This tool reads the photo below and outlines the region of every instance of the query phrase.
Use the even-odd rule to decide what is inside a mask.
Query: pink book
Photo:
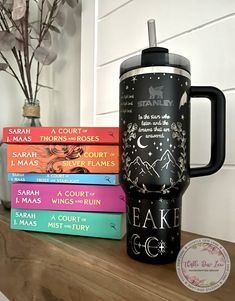
[[[126,212],[126,202],[125,195],[120,185],[111,186],[103,185],[88,185],[66,184],[21,183],[12,183],[12,208],[48,210],[84,211],[101,212]]]

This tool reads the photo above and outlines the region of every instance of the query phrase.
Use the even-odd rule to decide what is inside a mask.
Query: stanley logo
[[[138,107],[145,107],[152,106],[150,107],[157,106],[171,106],[173,105],[173,101],[171,100],[163,99],[163,90],[164,86],[160,86],[156,87],[150,86],[149,89],[149,98],[148,100],[138,101]]]

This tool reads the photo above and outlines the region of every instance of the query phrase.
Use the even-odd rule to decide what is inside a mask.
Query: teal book
[[[126,223],[125,214],[121,213],[107,213],[68,211],[56,211],[15,209],[11,208],[11,229],[25,230],[29,231],[44,232],[84,236],[104,238],[115,239],[121,239],[124,235],[126,231]]]

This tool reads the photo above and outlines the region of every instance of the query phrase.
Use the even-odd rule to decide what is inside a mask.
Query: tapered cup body
[[[190,146],[190,74],[186,70],[170,66],[147,66],[130,70],[122,74],[120,78],[120,174],[120,182],[127,196],[127,251],[130,256],[140,261],[155,263],[167,263],[175,260],[180,248],[181,216],[181,202],[182,196],[189,184]]]

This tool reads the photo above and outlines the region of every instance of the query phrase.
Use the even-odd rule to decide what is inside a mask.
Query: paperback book
[[[75,235],[95,237],[115,239],[120,239],[124,236],[126,229],[125,214],[117,213],[102,213],[80,212],[62,211],[28,210],[11,208],[11,220],[10,224],[12,229],[25,230],[29,231],[44,232]]]
[[[21,183],[12,183],[11,187],[12,191],[12,208],[14,208],[48,210],[57,210],[80,211],[110,212],[126,212],[126,201],[124,192],[120,186],[94,185],[83,185],[65,184]]]
[[[115,145],[62,145],[30,144],[10,144],[7,146],[8,172],[27,173],[103,173],[119,173],[119,147]]]
[[[3,130],[3,136],[2,141],[6,143],[30,143],[32,144],[37,143],[54,144],[52,143],[59,144],[118,144],[119,138],[119,131],[118,127],[4,127]]]
[[[84,174],[57,174],[53,173],[49,174],[35,173],[8,173],[8,181],[11,182],[30,182],[34,183],[38,182],[43,183],[56,183],[85,184],[108,185],[118,185],[119,181],[118,174],[88,174],[90,173]]]

